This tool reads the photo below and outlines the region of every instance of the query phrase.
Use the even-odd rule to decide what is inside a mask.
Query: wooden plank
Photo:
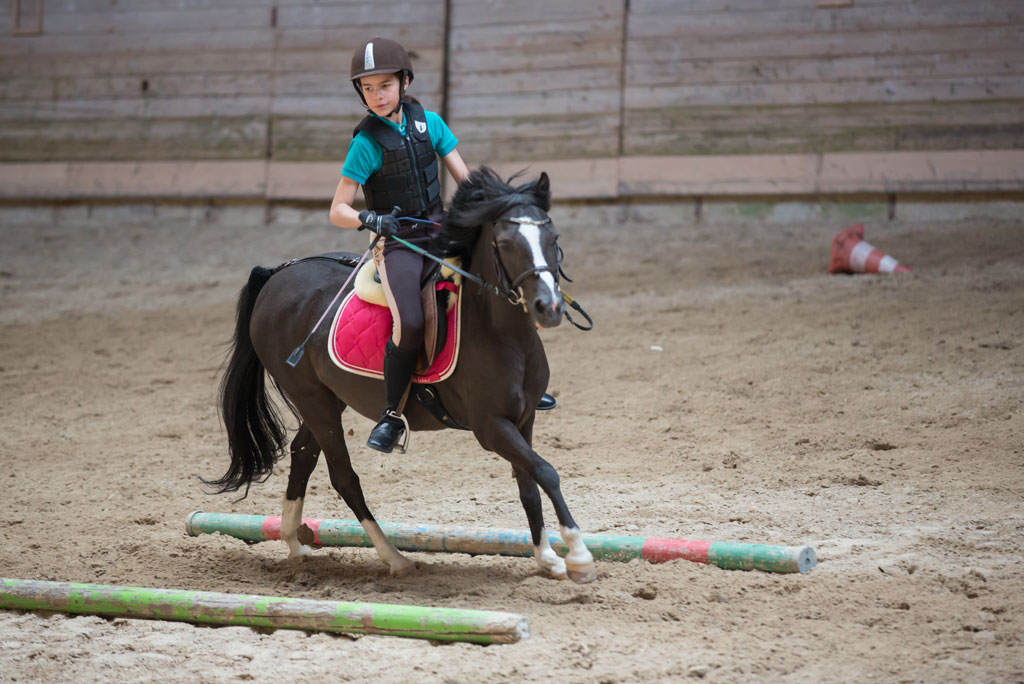
[[[735,6],[725,0],[630,0],[630,13],[640,16],[650,14],[662,15],[679,12],[720,12],[724,10],[735,11]],[[807,0],[745,0],[741,8],[745,11],[770,10],[790,8],[800,8],[810,12],[826,13],[840,11],[846,11],[850,8],[834,9],[821,9],[814,3]],[[877,12],[894,6],[893,0],[854,0],[853,6],[859,8],[875,8]],[[941,11],[943,7],[966,4],[961,0],[927,0],[925,6],[936,11]],[[988,5],[1001,0],[974,0],[970,4],[982,10]]]
[[[321,201],[324,205],[324,218],[326,222],[332,198],[339,182],[341,164],[328,162],[312,163],[274,161],[268,165],[268,173],[266,197],[273,200],[294,200]]]
[[[620,78],[620,68],[614,65],[546,70],[542,72],[531,71],[454,73],[450,76],[449,85],[452,96],[460,96],[464,93],[478,95],[489,94],[543,92],[571,90],[576,91],[586,91],[602,89],[618,85]]]
[[[628,25],[629,38],[640,40],[665,36],[683,40],[696,36],[722,39],[738,36],[775,34],[792,36],[807,33],[826,33],[847,34],[871,31],[923,30],[948,27],[983,26],[1001,26],[1024,23],[1024,5],[1017,0],[990,1],[981,7],[970,1],[947,5],[937,9],[929,4],[909,3],[891,3],[883,11],[878,8],[857,6],[828,12],[810,11],[806,8],[764,9],[747,7],[742,11],[725,8],[718,12],[669,12],[651,15],[631,15]]]
[[[944,150],[966,148],[989,149],[1024,149],[1024,125],[1018,124],[968,126],[926,125],[898,130],[875,127],[853,127],[831,131],[776,128],[758,128],[748,132],[703,130],[667,130],[626,138],[623,151],[630,154],[690,154],[713,155],[793,153],[854,151],[905,150]]]
[[[182,74],[246,74],[270,71],[274,64],[273,52],[262,50],[183,52],[173,51],[142,54],[102,54],[37,56],[32,59],[20,59],[12,58],[0,59],[0,77],[13,78],[46,78],[110,76],[143,76],[158,73],[167,75]]]
[[[520,23],[510,26],[506,24],[453,28],[450,35],[452,51],[479,51],[485,53],[491,50],[522,50],[533,49],[549,51],[564,50],[568,47],[580,48],[588,44],[609,43],[622,44],[623,16],[616,16],[593,19],[579,19],[562,22],[539,21],[528,25]]]
[[[554,200],[559,201],[578,199],[613,199],[620,195],[618,186],[619,172],[619,159],[543,159],[531,162],[525,168],[521,162],[501,163],[494,165],[495,170],[505,178],[526,169],[528,175],[532,177],[543,171],[549,174]]]
[[[137,33],[114,36],[98,35],[83,35],[63,36],[44,33],[38,36],[18,37],[0,36],[0,57],[17,57],[67,55],[84,53],[94,55],[100,54],[165,52],[170,51],[186,52],[195,51],[256,50],[272,50],[274,46],[274,33],[269,28],[171,33]]]
[[[57,121],[36,118],[5,120],[0,129],[0,161],[86,160],[205,159],[233,159],[264,158],[266,151],[267,117],[219,117],[213,118],[158,119],[117,118],[112,119]]]
[[[223,74],[172,76],[159,75],[125,77],[121,76],[44,79],[16,79],[0,82],[0,97],[8,101],[29,100],[45,103],[50,100],[63,99],[67,100],[115,98],[170,98],[204,96],[245,96],[262,95],[270,92],[271,80],[268,74]]]
[[[625,116],[624,153],[634,155],[665,154],[756,154],[900,149],[905,150],[978,148],[1015,148],[1024,146],[1024,121],[1021,116],[1021,102],[1011,101],[993,102],[980,101],[944,103],[941,117],[936,116],[934,104],[926,102],[880,104],[852,107],[845,104],[784,107],[686,107],[628,111]]]
[[[121,99],[105,98],[74,100],[58,100],[47,103],[29,103],[34,116],[40,120],[81,119],[153,118],[246,116],[266,114],[272,110],[272,98],[268,96],[246,96],[242,97],[187,97],[168,99],[125,98]],[[26,107],[0,107],[0,120],[23,118]]]
[[[856,125],[886,127],[912,126],[931,123],[944,123],[953,125],[982,124],[1009,124],[1022,122],[1021,107],[1017,101],[983,101],[975,101],[942,103],[942,119],[935,119],[935,104],[930,102],[874,103],[853,107],[844,103],[794,106],[738,107],[731,106],[711,107],[684,107],[646,110],[636,109],[627,112],[626,117],[630,131],[641,133],[666,129],[749,131],[757,128],[820,129],[834,131]]]
[[[32,163],[0,164],[0,196],[13,200],[126,198],[185,198],[189,199],[235,197],[263,198],[266,193],[266,162],[243,162],[217,161],[213,162],[155,162],[133,163],[111,162],[69,163]]]
[[[984,191],[1024,191],[1024,150],[959,151],[915,153],[894,152],[866,154],[848,153],[825,155],[819,165],[814,185],[815,193],[847,192],[848,186],[862,187],[865,192],[961,192]]]
[[[706,60],[650,63],[629,63],[626,68],[626,82],[632,86],[726,84],[771,82],[776,83],[835,81],[861,81],[877,78],[902,79],[948,77],[979,77],[999,75],[1024,75],[1024,50],[1004,50],[991,52],[953,53],[947,51],[904,55],[880,55],[828,58],[797,58],[730,60]]]
[[[347,56],[338,67],[348,70],[352,53],[362,41],[376,34],[372,26],[348,26],[341,28],[325,28],[321,27],[280,29],[276,31],[277,47],[285,49],[335,49],[344,45]],[[401,24],[386,32],[389,38],[398,41],[411,52],[410,56],[417,55],[423,50],[428,49],[440,50],[444,43],[444,24],[405,25]]]
[[[571,64],[577,67],[598,66],[606,66],[615,67],[621,64],[622,52],[620,43],[599,43],[580,46],[564,46],[557,50],[502,51],[493,53],[477,52],[452,52],[450,64],[452,73],[516,71],[526,72],[555,69],[562,69]]]
[[[955,45],[957,52],[1018,49],[1024,41],[1024,26],[970,26],[920,30],[860,32],[853,34],[812,33],[800,36],[747,34],[740,40],[731,41],[695,36],[683,41],[673,37],[630,40],[627,47],[627,57],[630,63],[688,60],[741,59],[808,57],[817,58],[885,54],[933,53]]]
[[[1013,76],[992,76],[979,79],[952,79],[942,78],[909,80],[887,79],[876,82],[775,83],[649,87],[642,86],[625,88],[624,97],[626,109],[714,105],[759,105],[928,101],[932,102],[989,99],[1024,99],[1024,78]]]
[[[599,19],[618,16],[623,13],[624,5],[623,0],[590,0],[586,2],[579,2],[575,0],[549,0],[545,2],[507,2],[503,0],[454,0],[451,4],[451,24],[454,29],[470,26],[505,25],[511,32],[524,23],[539,21],[554,23],[584,19]]]
[[[270,8],[280,0],[132,0],[128,2],[120,2],[109,0],[45,0],[45,11],[47,15],[101,13],[130,13],[142,11],[159,11],[207,9],[222,9],[226,7],[259,7]]]
[[[44,32],[49,35],[68,37],[79,35],[101,35],[110,38],[119,35],[143,33],[198,33],[227,30],[271,28],[271,13],[269,7],[259,7],[237,7],[230,9],[178,9],[163,11],[106,12],[55,14],[47,13],[44,20]]]
[[[474,95],[465,94],[452,98],[448,105],[449,114],[454,121],[463,118],[509,116],[521,116],[533,114],[573,115],[589,113],[618,112],[620,103],[620,94],[617,88],[572,92],[557,92],[496,94]]]
[[[696,157],[626,157],[621,159],[619,169],[619,189],[621,194],[634,196],[655,195],[749,195],[935,192],[1016,191],[1024,190],[1024,150],[967,150],[940,152],[851,153],[847,154]]]
[[[585,159],[606,158],[617,153],[617,140],[605,138],[576,136],[569,138],[544,138],[530,137],[519,139],[498,139],[494,138],[479,140],[468,139],[459,143],[459,152],[470,166],[486,163],[505,162],[514,162],[522,166],[531,164],[533,160],[549,158],[580,158]]]
[[[327,117],[323,116],[275,116],[272,121],[273,137],[272,158],[276,161],[331,161],[336,165],[335,174],[339,173],[352,137],[353,130],[362,118],[362,112]]]
[[[428,3],[391,0],[383,11],[379,2],[363,2],[330,5],[319,3],[284,5],[278,8],[278,27],[283,29],[312,27],[325,28],[360,25],[374,28],[365,35],[364,40],[379,35],[388,38],[391,34],[391,26],[414,25],[419,27],[431,25],[444,26],[444,0]]]
[[[278,48],[274,65],[275,72],[301,72],[306,71],[335,72],[347,79],[349,75],[349,68],[351,56],[359,41],[351,42],[351,47],[343,49],[320,49]],[[410,56],[418,84],[422,74],[429,72],[439,73],[443,70],[444,50],[442,45],[430,45],[415,43],[409,43],[414,53]]]

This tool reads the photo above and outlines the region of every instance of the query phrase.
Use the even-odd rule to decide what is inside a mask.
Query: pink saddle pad
[[[343,301],[333,321],[329,338],[329,353],[335,364],[344,370],[369,377],[383,378],[383,362],[386,343],[392,332],[392,316],[389,308],[365,302],[357,297],[353,290]],[[415,374],[412,381],[423,384],[439,382],[449,377],[455,368],[459,349],[461,292],[454,284],[446,282],[437,283],[437,290],[446,289],[453,293],[456,303],[447,311],[447,336],[445,345],[429,368],[421,374]]]

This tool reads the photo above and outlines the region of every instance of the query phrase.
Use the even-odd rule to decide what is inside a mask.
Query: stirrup
[[[409,441],[410,431],[407,418],[389,409],[376,424],[366,444],[369,448],[386,453],[391,453],[395,451],[402,454],[406,453]],[[374,444],[374,433],[385,424],[390,429],[400,431],[397,437],[392,440],[390,444],[378,442]],[[395,421],[399,421],[401,426],[395,425]],[[385,440],[392,435],[384,435]]]

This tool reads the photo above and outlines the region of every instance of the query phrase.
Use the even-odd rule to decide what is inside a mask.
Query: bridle
[[[552,273],[557,288],[559,284],[560,260],[561,250],[557,250],[559,257],[555,266],[546,265],[542,266],[535,265],[531,268],[525,270],[513,278],[509,276],[508,270],[503,261],[496,240],[491,241],[494,262],[496,266],[495,270],[501,282],[500,287],[505,291],[504,295],[509,302],[514,305],[522,305],[525,311],[529,311],[521,285],[527,278],[538,277],[544,272]],[[503,216],[496,221],[512,223],[520,225],[530,225],[538,227],[551,223],[550,217],[539,220],[524,216],[515,217]]]

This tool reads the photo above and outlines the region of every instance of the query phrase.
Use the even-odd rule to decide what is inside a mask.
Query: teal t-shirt
[[[379,145],[366,131],[360,131],[350,142],[341,174],[355,181],[361,185],[366,183],[367,179],[381,168],[383,156]],[[429,137],[437,154],[441,157],[447,156],[456,146],[459,141],[452,133],[442,118],[436,113],[424,110]],[[404,136],[406,132],[405,121],[401,126],[381,117],[376,117]]]

